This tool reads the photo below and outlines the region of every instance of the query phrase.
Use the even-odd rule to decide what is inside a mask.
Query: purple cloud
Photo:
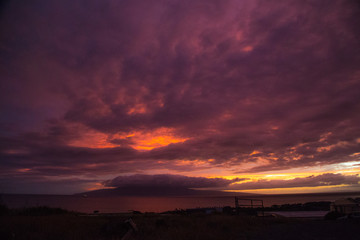
[[[359,186],[360,178],[358,174],[352,175],[344,175],[340,174],[326,173],[321,175],[297,178],[290,180],[261,180],[254,182],[249,182],[230,185],[232,190],[242,190],[259,189],[282,188],[286,188],[309,187],[328,186],[343,185],[341,184]]]
[[[321,166],[359,160],[360,138],[360,67],[359,3],[349,0],[305,2],[299,1],[227,0],[205,0],[191,1],[169,0],[153,3],[144,0],[104,1],[91,0],[65,1],[60,2],[35,1],[20,4],[13,0],[4,6],[0,20],[0,174],[11,182],[11,175],[70,177],[75,176],[103,179],[123,173],[137,173],[140,165],[142,171],[167,170],[171,173],[189,172],[203,168],[227,168],[235,174],[247,172],[261,172],[313,166]],[[171,136],[187,140],[166,144],[148,151],[142,151],[134,147],[141,138],[135,134],[151,135],[162,128],[171,130]],[[178,166],[177,161],[207,161],[207,166]],[[97,148],[87,142],[106,143],[114,148]],[[30,170],[24,173],[18,171],[25,168]]]
[[[241,181],[246,179],[235,178],[230,180],[222,178],[216,178],[194,177],[189,177],[180,175],[162,174],[157,175],[153,175],[135,174],[137,175],[123,176],[119,176],[113,179],[102,182],[105,187],[118,187],[141,186],[166,186],[175,187],[198,188],[203,188],[226,187],[232,183]]]

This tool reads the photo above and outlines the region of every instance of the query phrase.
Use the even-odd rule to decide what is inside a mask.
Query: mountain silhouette
[[[184,187],[174,186],[158,186],[140,185],[135,186],[128,186],[120,187],[109,189],[102,189],[80,193],[75,195],[98,196],[157,196],[224,196],[245,195],[256,195],[254,194],[243,193],[235,192],[227,192],[211,190],[197,190]]]

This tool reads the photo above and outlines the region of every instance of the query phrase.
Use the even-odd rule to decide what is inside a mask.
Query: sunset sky
[[[356,0],[150,0],[11,0],[1,2],[0,26],[0,193],[31,193],[68,194],[104,188],[138,184],[179,186],[200,189],[232,190],[255,193],[295,193],[349,191],[360,191],[360,3]]]

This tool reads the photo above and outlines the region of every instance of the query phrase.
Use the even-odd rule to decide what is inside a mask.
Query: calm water
[[[230,196],[212,197],[122,197],[90,197],[84,198],[80,196],[64,195],[2,195],[2,200],[11,208],[16,208],[38,206],[60,207],[66,209],[87,213],[91,213],[95,210],[105,213],[126,212],[132,210],[137,210],[143,212],[161,212],[170,210],[203,207],[217,207],[230,206],[234,207],[234,197]],[[264,200],[264,206],[270,206],[275,204],[298,203],[302,203],[316,201],[333,201],[340,198],[347,197],[355,198],[360,197],[360,193],[340,193],[335,194],[308,194],[286,195],[270,195],[244,196],[244,198],[251,198]]]

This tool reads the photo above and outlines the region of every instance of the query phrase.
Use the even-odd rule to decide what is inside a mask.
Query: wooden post
[[[240,211],[239,208],[238,198],[235,196],[235,200],[236,214],[238,215]]]
[[[127,225],[128,223],[129,228],[125,235],[121,238],[121,240],[125,240],[129,239],[129,238],[133,233],[138,231],[136,224],[135,224],[131,218],[127,219],[125,222]]]

